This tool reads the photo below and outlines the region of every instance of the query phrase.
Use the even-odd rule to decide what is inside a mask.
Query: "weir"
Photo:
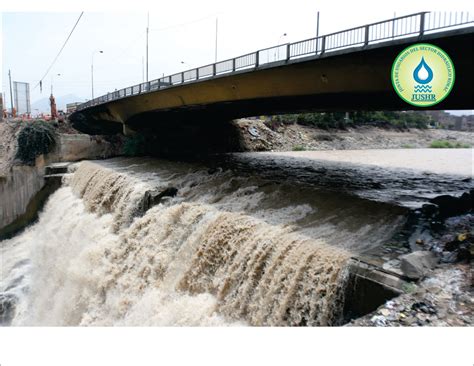
[[[193,165],[179,164],[173,169],[164,162],[148,162],[124,159],[126,161],[85,162],[71,166],[61,164],[48,167],[46,180],[65,183],[51,197],[37,223],[15,238],[5,241],[2,250],[13,247],[16,254],[4,270],[12,269],[2,285],[2,293],[9,287],[4,308],[15,312],[11,324],[62,325],[223,325],[238,324],[261,325],[338,325],[373,310],[388,299],[402,293],[404,281],[398,275],[366,262],[358,255],[387,241],[402,222],[402,211],[353,198],[347,207],[334,207],[334,199],[319,195],[309,204],[298,203],[297,194],[278,185],[240,178],[227,171],[211,173]],[[156,205],[142,203],[148,192],[168,192],[171,186],[177,191],[177,195],[162,196]],[[22,257],[33,250],[35,255],[22,263]],[[333,216],[333,208],[343,212],[339,219]],[[368,209],[372,215],[362,216]]]

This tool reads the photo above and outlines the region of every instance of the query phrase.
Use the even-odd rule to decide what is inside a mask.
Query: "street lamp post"
[[[61,74],[57,73],[59,74],[52,74],[51,77],[51,95],[53,95],[53,80],[54,76],[61,76]]]
[[[279,49],[280,43],[282,38],[287,36],[287,33],[283,33],[279,38],[277,46],[277,51],[274,55],[275,60],[279,59]],[[277,58],[277,53],[278,51],[278,56]]]
[[[102,55],[103,51],[101,50],[96,50],[92,53],[91,58],[91,90],[92,98],[90,99],[94,99],[94,78],[93,65],[94,55],[97,53],[101,53]]]
[[[218,19],[216,16],[215,31],[215,63],[217,63],[218,47]]]
[[[319,11],[317,11],[317,16],[316,33],[316,55],[318,51],[319,41]]]

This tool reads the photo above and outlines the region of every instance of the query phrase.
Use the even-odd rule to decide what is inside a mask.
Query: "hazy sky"
[[[397,3],[398,8],[386,2],[371,3],[367,1],[348,2],[292,0],[283,2],[271,1],[220,1],[202,0],[200,1],[132,2],[116,1],[108,4],[101,1],[99,7],[91,1],[80,1],[85,12],[69,42],[53,68],[43,81],[43,94],[36,86],[59,50],[80,14],[81,8],[67,8],[64,2],[50,1],[46,12],[37,12],[39,3],[31,2],[25,5],[13,4],[14,8],[2,9],[2,90],[8,104],[8,70],[12,69],[12,80],[30,82],[31,102],[49,96],[52,75],[55,95],[75,94],[83,100],[91,98],[91,58],[95,50],[103,50],[103,54],[95,53],[94,60],[95,97],[143,81],[143,63],[145,56],[145,33],[148,9],[150,20],[149,47],[149,80],[176,72],[214,62],[216,16],[218,20],[218,59],[222,60],[281,43],[314,37],[316,30],[316,12],[320,10],[320,35],[392,17],[424,10],[421,2]],[[129,10],[131,3],[136,4],[133,10]]]

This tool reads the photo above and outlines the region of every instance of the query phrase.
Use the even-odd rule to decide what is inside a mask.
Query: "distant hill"
[[[71,103],[84,101],[84,98],[81,98],[73,94],[66,94],[68,95],[54,97],[56,98],[56,104],[58,110],[66,110],[66,104]],[[38,100],[31,104],[31,108],[33,115],[37,112],[46,113],[50,113],[50,106],[49,97]]]

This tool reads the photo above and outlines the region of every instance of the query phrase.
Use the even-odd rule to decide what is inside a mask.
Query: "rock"
[[[387,324],[385,317],[380,315],[375,315],[370,319],[373,324],[377,326],[386,326]]]
[[[410,316],[405,318],[404,317],[403,322],[408,325],[413,325],[415,322],[416,324],[417,318],[413,317],[414,316]]]
[[[472,209],[472,198],[471,193],[464,192],[460,197],[454,197],[450,195],[442,195],[434,198],[429,201],[438,206],[439,210],[441,216],[445,217],[449,217],[459,215],[467,212]]]
[[[457,253],[455,252],[443,251],[441,254],[441,259],[442,263],[452,263],[456,262],[457,258]]]
[[[140,206],[140,214],[143,214],[149,209],[155,205],[159,204],[165,197],[173,197],[177,195],[178,189],[174,187],[170,187],[161,192],[153,191],[146,191],[142,199]]]
[[[448,252],[454,252],[449,255],[444,256],[444,261],[452,262],[470,260],[473,255],[473,250],[474,238],[468,233],[462,233],[457,235],[455,239],[450,241],[446,242],[444,246],[444,250]]]
[[[422,210],[425,215],[429,217],[434,216],[438,213],[438,206],[434,204],[423,204],[422,209]]]
[[[0,294],[0,325],[9,325],[13,318],[15,310],[15,306],[17,301],[17,299],[14,295],[8,294]]]
[[[416,316],[416,317],[422,324],[419,325],[423,325],[423,323],[427,321],[428,317],[426,314],[421,313],[417,313]]]
[[[427,287],[426,289],[429,293],[434,294],[438,294],[443,290],[440,287],[436,286],[430,286],[432,287]]]
[[[392,312],[388,309],[384,308],[380,310],[381,315],[385,316],[383,317],[388,317],[391,313]]]
[[[419,251],[408,254],[400,256],[401,264],[401,269],[404,275],[410,279],[418,279],[422,277],[437,264],[437,259],[433,253],[429,251]]]
[[[431,304],[423,302],[417,302],[413,304],[411,308],[413,310],[418,310],[426,314],[436,314],[437,312],[435,308]]]
[[[403,274],[400,270],[400,261],[397,259],[392,259],[387,262],[383,263],[382,268],[387,271],[389,271],[400,275],[404,275]]]

